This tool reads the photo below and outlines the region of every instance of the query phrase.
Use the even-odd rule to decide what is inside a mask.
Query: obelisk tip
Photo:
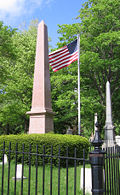
[[[42,26],[40,25],[44,26],[45,24],[44,20],[42,20],[38,25],[38,26]]]

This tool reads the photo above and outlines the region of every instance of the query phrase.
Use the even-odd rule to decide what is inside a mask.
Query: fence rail
[[[102,141],[99,137],[99,131],[96,131],[95,138],[93,141],[94,150],[89,153],[89,159],[85,157],[85,150],[83,150],[83,154],[82,158],[79,158],[76,153],[76,149],[75,147],[73,156],[70,156],[69,152],[69,148],[66,148],[66,155],[62,156],[60,152],[61,148],[60,147],[58,151],[58,155],[53,155],[53,148],[51,145],[50,154],[47,154],[45,146],[43,146],[43,152],[40,154],[38,151],[38,146],[36,146],[36,152],[32,152],[32,148],[30,144],[29,148],[29,152],[25,152],[25,146],[23,143],[22,149],[18,151],[18,144],[16,144],[16,149],[12,151],[10,142],[8,150],[3,142],[3,147],[0,151],[0,157],[2,160],[0,167],[0,173],[1,177],[0,182],[1,195],[49,195],[83,195],[88,194],[86,191],[86,186],[85,179],[87,176],[86,165],[91,167],[91,178],[87,178],[92,180],[92,184],[91,191],[92,195],[120,195],[120,147],[107,148],[106,150],[101,150]],[[83,185],[81,190],[80,188],[80,178],[81,166],[83,169],[83,176],[82,181]],[[33,156],[34,158],[34,165],[33,162]]]
[[[105,160],[104,170],[105,182],[105,195],[119,195],[120,193],[120,159],[119,161],[120,155],[120,147],[118,146],[109,148],[106,149]]]
[[[68,156],[69,148],[66,148],[66,156],[60,156],[60,147],[57,156],[53,154],[53,147],[51,147],[51,154],[49,155],[45,153],[45,146],[43,146],[43,153],[41,154],[38,153],[38,146],[36,146],[36,154],[31,152],[32,149],[30,144],[29,148],[29,152],[25,152],[25,146],[23,143],[22,151],[18,151],[18,144],[16,144],[16,149],[14,152],[11,148],[11,143],[9,144],[9,148],[7,151],[4,142],[3,147],[0,151],[2,154],[2,165],[0,168],[1,175],[2,175],[0,184],[1,186],[1,195],[19,195],[17,194],[25,195],[29,194],[36,195],[49,195],[47,194],[53,195],[53,194],[57,195],[64,194],[68,195],[71,194],[75,195],[80,194],[85,194],[85,167],[89,162],[89,160],[85,158],[85,150],[83,150],[83,158],[78,158],[76,154],[76,147],[74,151],[74,156]],[[83,173],[83,190],[80,189],[80,170],[82,166],[84,170]],[[58,164],[56,166],[52,165],[55,158],[59,159],[58,160]],[[35,159],[35,166],[32,165],[31,160],[34,155]],[[43,165],[39,166],[39,158],[42,158],[42,164]],[[7,164],[5,163],[6,153],[8,160]],[[28,162],[29,163],[25,164],[25,158],[28,158]],[[10,158],[14,153],[14,159]],[[18,154],[22,155],[21,159]],[[73,166],[69,166],[70,163]],[[20,167],[20,162],[21,164],[21,170]]]

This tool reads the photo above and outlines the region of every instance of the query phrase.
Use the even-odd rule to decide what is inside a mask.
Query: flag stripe
[[[66,47],[59,52],[49,54],[49,57],[50,59],[58,56],[68,51],[68,48]]]
[[[49,63],[53,65],[60,62],[61,61],[62,61],[67,58],[70,58],[71,56],[72,55],[68,53],[66,54],[58,59],[59,60],[55,60]]]
[[[68,66],[73,62],[77,60],[76,58],[71,61],[68,61],[70,62],[60,66],[57,67],[59,68],[53,68],[54,73],[55,72],[63,68]]]
[[[65,46],[57,50],[50,53],[49,55],[53,55],[59,53],[61,53],[59,52],[63,50],[67,47]]]
[[[69,54],[69,51],[64,52],[61,56],[60,54],[58,57],[56,57],[49,59],[49,63],[50,61],[51,63],[60,59],[62,58],[60,57],[63,57]]]
[[[58,55],[59,57],[59,55],[69,49],[65,46],[63,49],[58,52],[56,50],[56,54],[55,52],[49,54],[49,57],[54,57]]]
[[[54,67],[58,66],[67,62],[68,60],[68,62],[75,58],[78,58],[78,53],[76,52],[77,53],[73,56],[72,54],[70,58],[69,56],[67,57],[63,57],[65,58],[56,63],[54,63],[50,66]]]
[[[52,67],[53,71],[55,72],[69,65],[73,62],[77,60],[78,58],[77,42],[76,40],[71,43],[63,47],[56,51],[49,54],[49,62]]]
[[[60,65],[60,67],[65,65],[66,67],[66,65],[71,63],[76,60],[77,60],[77,56],[75,57],[70,60],[68,60],[63,63],[56,66],[52,67],[53,69],[56,68],[54,69],[59,68]]]

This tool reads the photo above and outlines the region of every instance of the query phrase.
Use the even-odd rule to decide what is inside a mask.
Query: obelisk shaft
[[[109,81],[107,81],[106,86],[106,123],[108,123],[112,125],[112,114],[111,101],[111,96],[110,89],[110,85]]]
[[[112,121],[112,114],[111,99],[110,85],[109,81],[107,81],[106,86],[106,115],[105,130],[105,142],[107,147],[110,147],[114,145],[114,127]]]
[[[38,26],[37,42],[36,49],[35,67],[34,72],[34,81],[33,85],[32,102],[32,107],[30,112],[27,112],[30,116],[29,133],[43,133],[54,130],[53,129],[53,115],[51,101],[51,96],[50,77],[49,70],[48,51],[48,38],[47,27],[44,23],[44,21],[42,21]]]

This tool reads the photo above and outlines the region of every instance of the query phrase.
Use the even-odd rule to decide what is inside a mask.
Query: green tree
[[[5,26],[4,26],[2,21],[0,21],[0,86],[2,82],[3,83],[6,78],[7,74],[8,63],[13,64],[15,59],[15,58],[14,51],[13,53],[14,48],[12,44],[12,37],[14,34],[16,30],[17,29],[12,29],[11,27]],[[1,90],[1,85],[0,88]]]
[[[119,124],[120,120],[119,112],[115,112],[119,109],[120,95],[120,80],[119,76],[120,74],[120,57],[119,53],[120,49],[120,22],[119,18],[120,6],[120,0],[88,0],[83,6],[83,8],[78,12],[80,13],[77,18],[81,22],[71,25],[63,25],[59,26],[59,31],[57,32],[61,34],[60,43],[58,43],[58,46],[68,43],[70,41],[72,41],[76,34],[80,33],[81,43],[81,53],[80,57],[81,65],[81,121],[84,128],[88,130],[92,129],[93,113],[98,112],[99,116],[100,124],[102,128],[105,123],[105,90],[106,80],[110,81],[111,85],[112,104],[113,112],[113,121]],[[69,68],[66,74],[66,78],[69,73]],[[73,74],[78,75],[76,70]],[[61,116],[64,117],[65,115]],[[66,112],[67,115],[67,109]]]
[[[8,134],[11,133],[18,133],[22,131],[27,131],[28,127],[28,117],[25,112],[30,110],[32,94],[33,79],[33,75],[35,58],[35,53],[36,39],[37,29],[35,24],[35,27],[32,23],[32,27],[30,24],[28,31],[23,30],[22,32],[18,32],[14,33],[14,36],[12,36],[12,47],[16,49],[14,49],[13,53],[15,53],[16,58],[14,64],[11,64],[8,59],[8,75],[2,86],[2,92],[1,97],[2,101],[1,106],[0,119],[4,133]]]
[[[35,60],[35,54],[36,44],[37,32],[38,20],[33,20],[30,24],[27,31],[23,26],[20,31],[14,32],[13,36],[9,37],[11,38],[10,47],[10,53],[6,62],[7,66],[6,67],[7,74],[5,76],[4,82],[1,83],[0,105],[1,108],[0,115],[1,130],[0,133],[10,134],[13,133],[15,134],[28,131],[29,120],[29,116],[25,114],[27,113],[26,112],[30,110],[32,97],[33,79],[34,68]],[[6,51],[9,52],[9,48],[6,48]],[[15,60],[13,62],[13,56],[15,56]],[[12,59],[11,61],[9,60]]]
[[[11,27],[5,26],[4,26],[2,21],[0,21],[0,102],[1,114],[2,112],[2,108],[4,103],[4,99],[3,97],[5,93],[4,90],[6,87],[6,82],[7,78],[9,81],[9,67],[13,66],[15,63],[16,56],[14,50],[15,52],[15,47],[14,49],[12,38],[16,31],[16,29],[12,29]],[[0,121],[0,127],[2,126],[2,118]],[[2,132],[2,128],[0,128],[0,129]],[[3,118],[5,117],[7,116],[3,116]]]
[[[77,92],[76,90],[77,86],[77,82],[76,84],[77,77],[74,73],[75,69],[77,68],[76,63],[72,63],[75,65],[62,69],[57,72],[52,72],[51,70],[51,78],[52,96],[52,104],[54,112],[56,113],[54,118],[55,128],[55,132],[60,133],[65,133],[69,125],[71,128],[76,127],[77,123],[77,111],[76,113],[77,105]],[[69,75],[68,73],[69,71]]]

